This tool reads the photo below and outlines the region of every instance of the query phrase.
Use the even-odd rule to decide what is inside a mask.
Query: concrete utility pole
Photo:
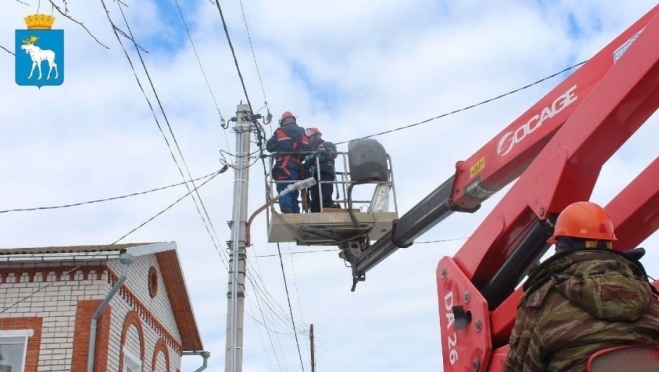
[[[314,331],[314,327],[312,323],[310,326],[310,343],[311,363],[311,372],[315,372],[316,363],[315,356],[315,350]]]
[[[227,322],[225,372],[242,372],[243,350],[243,334],[246,266],[246,252],[245,248],[246,234],[246,222],[248,215],[248,198],[250,139],[250,126],[252,122],[250,107],[241,103],[237,108],[235,129],[236,133],[236,141],[234,179],[233,219],[230,224],[232,232],[232,240],[228,243],[231,254],[229,265]]]

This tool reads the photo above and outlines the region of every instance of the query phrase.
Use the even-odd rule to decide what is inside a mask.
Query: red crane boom
[[[578,98],[581,102],[541,150],[516,183],[453,258],[445,256],[438,265],[437,280],[445,371],[463,371],[478,366],[489,371],[500,371],[507,349],[506,344],[512,327],[521,290],[512,293],[530,268],[550,248],[546,241],[553,231],[552,219],[570,203],[589,199],[603,165],[659,107],[659,28],[659,18],[656,7],[647,17],[643,31],[627,30],[627,38],[632,31],[636,41],[593,87],[589,94]],[[647,181],[659,174],[659,161],[655,161],[606,207],[619,229],[616,234],[621,237],[613,249],[625,250],[631,248],[654,232],[659,225],[659,183]],[[511,146],[504,134],[497,149],[504,152]]]
[[[611,71],[620,59],[635,42],[659,13],[659,5],[651,10],[606,46],[575,72],[546,95],[466,160],[456,162],[456,173],[397,220],[391,230],[357,257],[349,257],[352,266],[353,284],[364,280],[367,272],[398,249],[410,247],[417,238],[456,211],[473,213],[478,210],[482,202],[520,176],[592,92]]]
[[[410,247],[415,239],[454,212],[475,212],[485,200],[517,178],[517,182],[453,257],[444,257],[437,266],[437,284],[444,371],[501,371],[508,348],[508,342],[522,290],[518,286],[529,271],[550,248],[546,241],[553,231],[553,223],[559,212],[571,203],[589,199],[603,165],[644,123],[659,107],[659,5],[657,5],[600,51],[596,55],[465,161],[456,162],[456,173],[393,224],[391,231],[358,256],[350,257],[353,273],[353,290],[356,283],[365,279],[365,273],[398,249]],[[617,240],[613,249],[624,250],[633,248],[657,230],[659,223],[659,158],[657,158],[606,207],[616,227]]]

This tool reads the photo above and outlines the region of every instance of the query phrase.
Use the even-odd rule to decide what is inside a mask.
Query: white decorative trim
[[[35,334],[33,329],[26,329],[24,330],[0,330],[0,337],[18,337],[20,336],[31,337]]]
[[[126,253],[130,254],[134,256],[140,256],[174,250],[176,249],[176,242],[165,242],[163,243],[156,243],[144,245],[130,247],[126,249]]]

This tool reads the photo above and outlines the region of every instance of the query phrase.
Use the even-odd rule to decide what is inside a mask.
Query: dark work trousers
[[[279,205],[282,213],[300,213],[300,210],[298,202],[299,192],[297,189],[283,196],[283,197],[278,200]],[[290,180],[295,181],[299,180],[300,175],[299,170],[295,169],[289,169],[290,174],[291,174],[289,178],[286,178],[281,171],[277,172],[281,174],[275,174],[280,177],[275,179],[278,181]],[[276,184],[276,189],[279,194],[287,187],[293,183],[289,183],[283,182]]]
[[[320,189],[322,186],[322,199],[324,208],[330,207],[334,204],[332,198],[332,194],[334,186],[334,183],[324,183],[319,186],[318,184],[310,188],[310,211],[313,213],[317,213],[321,211],[320,204]],[[334,181],[334,177],[332,173],[321,172],[321,181]]]

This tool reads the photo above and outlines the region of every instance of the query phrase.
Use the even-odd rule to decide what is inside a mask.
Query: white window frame
[[[141,371],[142,367],[142,363],[139,357],[133,354],[124,346],[123,351],[123,355],[124,360],[123,369],[124,370],[120,372],[126,372],[128,368],[137,368],[138,371]]]
[[[7,337],[17,338],[22,337],[24,338],[23,343],[23,358],[22,363],[19,367],[19,370],[16,372],[24,372],[25,368],[25,365],[27,357],[27,348],[29,340],[29,337],[32,337],[35,331],[31,329],[26,329],[24,330],[0,330],[0,339]]]

